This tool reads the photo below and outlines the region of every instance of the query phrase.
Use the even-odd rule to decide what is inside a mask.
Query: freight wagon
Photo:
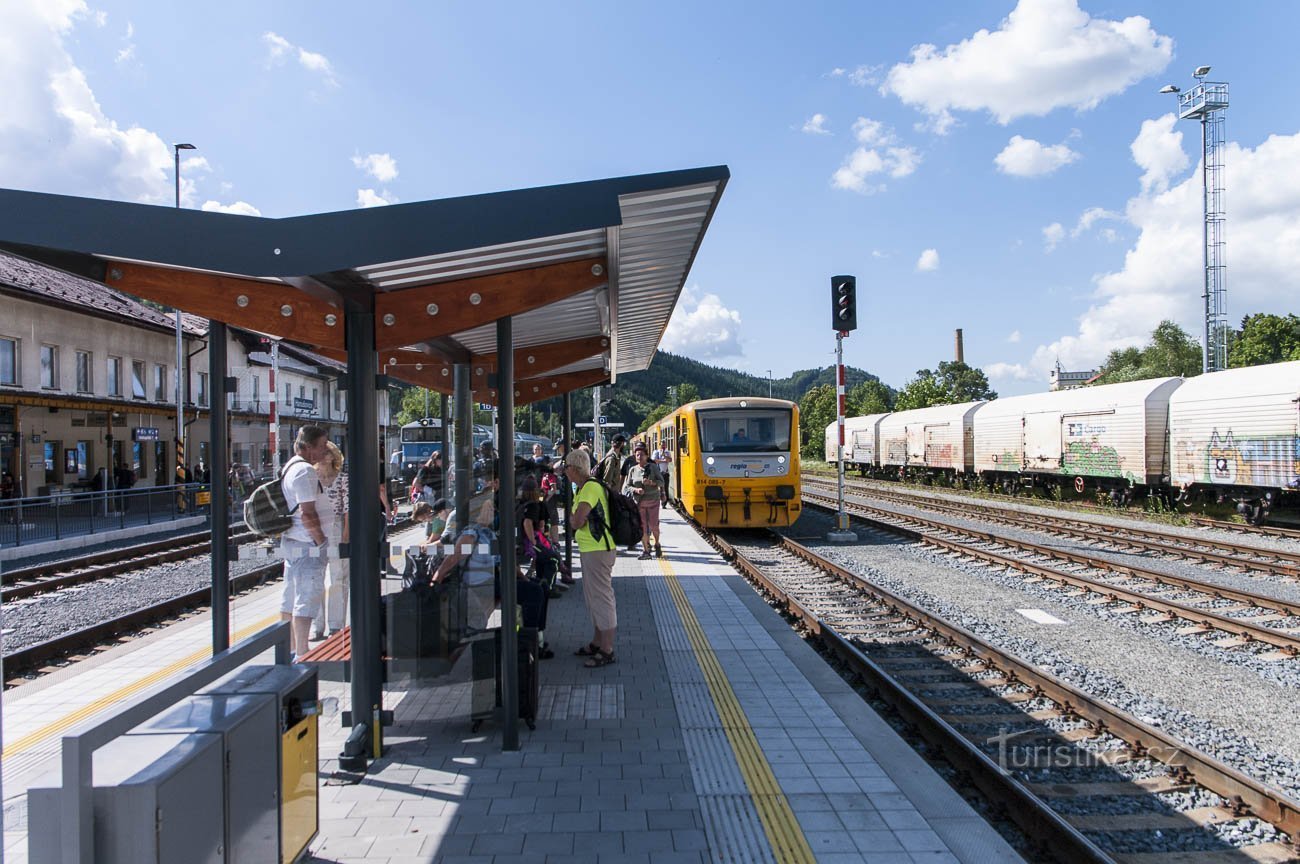
[[[974,420],[977,410],[986,403],[980,401],[890,413],[880,421],[878,429],[878,455],[880,467],[887,472],[903,476],[941,477],[951,481],[969,478],[974,470]]]

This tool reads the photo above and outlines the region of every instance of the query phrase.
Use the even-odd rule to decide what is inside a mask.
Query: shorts
[[[312,543],[282,538],[280,549],[285,558],[284,569],[284,584],[281,601],[280,611],[296,618],[314,618],[319,614],[324,585],[327,560],[325,547],[319,547]]]
[[[658,494],[644,496],[638,503],[638,506],[641,518],[643,531],[658,535],[660,528],[660,499]]]

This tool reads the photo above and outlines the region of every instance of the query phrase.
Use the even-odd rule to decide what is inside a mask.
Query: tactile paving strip
[[[625,717],[624,687],[620,684],[593,684],[589,685],[541,685],[539,696],[538,719],[555,720],[583,719],[587,720],[610,719],[621,719]]]

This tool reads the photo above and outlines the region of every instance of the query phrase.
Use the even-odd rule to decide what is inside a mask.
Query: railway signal
[[[857,329],[856,310],[856,278],[851,275],[840,275],[832,277],[831,281],[832,293],[832,326],[835,331],[847,334],[851,331]]]
[[[842,351],[842,341],[856,326],[856,278],[851,275],[838,275],[831,278],[832,298],[833,328],[836,332],[836,381],[838,438],[837,455],[837,470],[838,504],[835,529],[828,533],[827,539],[833,542],[853,542],[857,540],[856,534],[849,529],[849,518],[843,507],[843,492],[844,470],[843,464],[846,385]]]

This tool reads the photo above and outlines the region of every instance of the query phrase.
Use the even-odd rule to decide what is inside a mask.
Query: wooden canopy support
[[[609,381],[609,372],[603,369],[593,369],[552,376],[515,380],[515,406],[523,405],[562,395],[571,391]]]
[[[124,262],[109,262],[105,283],[127,293],[231,325],[268,334],[316,348],[344,349],[342,310],[286,284]]]
[[[514,367],[517,378],[533,377],[609,351],[610,344],[609,337],[595,336],[514,349]],[[475,357],[475,366],[481,362],[494,372],[497,358],[496,352]]]
[[[606,284],[608,269],[603,256],[453,281],[447,281],[375,295],[376,346],[380,352],[487,325],[503,317],[517,315]]]

